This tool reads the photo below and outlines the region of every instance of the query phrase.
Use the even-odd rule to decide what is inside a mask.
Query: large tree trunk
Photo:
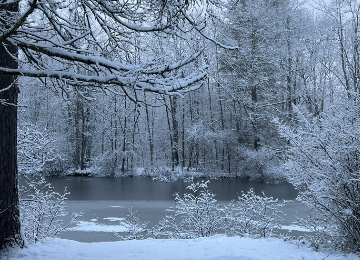
[[[16,77],[9,75],[0,74],[0,250],[11,245],[17,244],[22,245],[23,242],[20,233],[19,205],[18,186],[17,157],[17,107],[12,104],[17,104],[18,89],[15,83]],[[12,45],[5,45],[0,43],[0,67],[17,68],[17,62],[9,53],[17,56],[17,47]],[[10,11],[18,11],[18,4],[1,5]]]

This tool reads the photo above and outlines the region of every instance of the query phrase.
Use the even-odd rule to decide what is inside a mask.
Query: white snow
[[[309,229],[301,226],[295,225],[285,225],[281,226],[282,227],[280,228],[284,230],[295,231],[307,232],[311,232],[313,231]]]
[[[127,228],[122,225],[103,225],[92,222],[84,221],[79,221],[75,227],[68,228],[67,230],[70,231],[74,231],[93,232],[110,232],[114,233],[115,232],[127,232],[128,230]]]
[[[45,260],[57,260],[80,259],[98,260],[115,259],[133,259],[131,260],[143,259],[166,260],[164,259],[178,260],[182,259],[231,260],[301,260],[311,260],[323,259],[332,260],[351,260],[360,259],[359,256],[352,254],[347,255],[324,253],[326,252],[316,252],[306,246],[293,244],[282,240],[273,238],[269,239],[256,239],[235,237],[215,236],[213,237],[184,240],[180,239],[155,240],[155,239],[112,242],[90,243],[84,243],[56,238],[49,239],[42,243],[31,245],[25,249],[13,249],[5,255],[5,259],[14,260],[20,259]]]
[[[107,217],[102,219],[107,220],[108,220],[112,222],[121,221],[119,222],[124,221],[124,218],[114,217],[113,217]]]

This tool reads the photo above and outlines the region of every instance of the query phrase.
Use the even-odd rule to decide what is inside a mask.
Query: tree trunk
[[[181,166],[183,170],[185,167],[185,149],[186,145],[185,138],[185,102],[183,102],[182,105],[182,118],[181,135],[181,148],[182,146],[181,153],[182,157],[181,160]]]
[[[80,113],[81,111],[81,134],[80,132],[81,140],[80,159],[80,170],[84,170],[86,166],[85,167],[85,162],[87,142],[87,137],[86,120],[87,117],[86,116],[84,105],[84,100],[82,100],[81,108]]]
[[[154,127],[154,123],[153,119],[151,124],[150,121],[150,115],[149,108],[147,104],[146,94],[144,94],[144,98],[146,105],[145,104],[146,122],[146,126],[148,134],[149,147],[150,157],[150,166],[153,167],[154,161],[154,139],[153,135]]]
[[[172,170],[179,166],[179,143],[178,145],[179,140],[179,136],[177,116],[177,98],[176,96],[172,96],[171,98],[170,96],[170,103],[171,121],[172,125],[171,129],[172,145]]]
[[[165,107],[169,131],[171,152],[171,166],[173,172],[178,165],[179,167],[179,148],[178,150],[179,144],[179,139],[178,122],[176,117],[177,113],[177,100],[175,96],[173,97],[169,97],[170,106],[166,103],[166,99],[164,98],[165,103]]]
[[[122,155],[122,160],[121,171],[124,172],[125,172],[126,166],[125,168],[127,157],[126,153],[127,149],[127,113],[127,99],[125,96],[124,101],[124,121],[122,131],[123,138],[122,149],[123,154]]]
[[[17,107],[13,105],[17,103],[18,91],[16,84],[16,77],[9,75],[0,74],[0,250],[13,244],[24,245],[20,233],[19,205],[18,184],[17,157]],[[17,47],[12,45],[4,45],[0,43],[0,67],[17,68],[17,62],[9,53],[17,56]],[[6,9],[10,11],[18,11],[18,3],[15,4],[1,5],[1,9]],[[11,87],[7,89],[10,85]]]

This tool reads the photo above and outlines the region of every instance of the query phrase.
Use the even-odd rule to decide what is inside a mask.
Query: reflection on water
[[[71,195],[66,196],[70,200],[137,200],[160,201],[166,201],[173,200],[173,194],[177,192],[182,195],[186,191],[186,187],[190,184],[180,180],[175,182],[165,182],[155,181],[147,177],[131,177],[109,178],[77,177],[70,176],[66,177],[48,177],[45,179],[54,186],[55,191],[62,193],[66,186]],[[266,196],[281,199],[291,200],[296,198],[298,193],[291,184],[286,183],[280,184],[269,184],[257,182],[252,182],[247,180],[235,178],[222,178],[220,179],[210,180],[209,189],[216,195],[216,199],[220,201],[228,201],[236,199],[240,195],[242,191],[246,192],[253,187],[256,194],[261,195],[263,191]],[[206,179],[194,179],[197,181]]]

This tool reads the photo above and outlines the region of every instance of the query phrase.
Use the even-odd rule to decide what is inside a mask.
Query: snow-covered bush
[[[279,201],[270,197],[266,197],[264,193],[263,196],[256,195],[253,189],[251,189],[246,193],[243,192],[236,202],[233,202],[225,206],[224,211],[223,224],[226,235],[241,235],[239,236],[249,235],[253,237],[268,237],[273,235],[276,230],[280,228],[280,222],[282,219],[283,214],[280,209],[285,204],[277,202]]]
[[[58,140],[52,136],[51,132],[47,130],[41,130],[35,125],[30,124],[26,124],[19,127],[18,132],[18,162],[19,170],[33,173],[34,172],[39,172],[46,171],[53,168],[54,164],[57,164],[62,161],[61,154],[58,149]]]
[[[240,147],[237,152],[239,155],[240,160],[239,171],[238,176],[252,180],[258,181],[275,182],[280,182],[285,180],[285,176],[279,169],[280,162],[280,158],[275,149],[271,149],[267,147],[262,147],[258,150],[248,148]]]
[[[145,168],[145,169],[142,175],[150,177],[155,180],[167,182],[173,182],[179,180],[192,180],[193,178],[205,176],[205,174],[194,171],[190,171],[180,168],[182,167],[177,167],[173,170],[169,167],[164,166],[160,166],[158,167],[154,166],[152,167]]]
[[[170,182],[172,182],[182,178],[184,175],[183,170],[179,168],[175,168],[173,171],[170,167],[164,167],[166,166],[160,167],[152,166],[154,167],[150,167],[146,168],[143,174],[146,176],[152,177],[155,180]]]
[[[94,158],[93,159],[91,163],[92,167],[90,167],[91,171],[91,174],[93,174],[97,176],[119,176],[126,171],[130,169],[123,168],[123,159],[128,157],[135,156],[135,155],[134,151],[127,151],[125,152],[120,149],[117,149],[117,150],[105,152],[105,153],[98,156]]]
[[[63,225],[62,217],[67,215],[65,202],[67,193],[66,190],[63,195],[53,191],[53,187],[41,177],[27,182],[26,185],[20,188],[20,203],[21,221],[23,233],[28,243],[35,243],[42,239],[55,236],[62,232],[67,227]],[[76,216],[72,216],[72,221],[75,220]]]
[[[154,166],[143,169],[144,171],[136,175],[148,176],[155,180],[167,182],[173,182],[178,180],[182,180],[191,181],[195,178],[203,178],[203,177],[212,179],[216,178],[220,178],[229,175],[220,171],[212,172],[208,171],[204,172],[198,171],[194,168],[188,169],[177,167],[173,170],[169,167],[163,166]]]
[[[191,191],[182,197],[178,194],[175,194],[175,204],[174,215],[170,215],[163,219],[156,228],[159,236],[178,238],[185,238],[206,237],[215,234],[220,229],[222,220],[220,205],[217,202],[214,194],[210,192],[207,188],[209,181],[205,182],[198,182],[190,184],[187,189]]]
[[[301,225],[307,229],[312,232],[307,234],[305,233],[302,238],[309,243],[315,250],[319,250],[321,247],[328,246],[332,248],[337,249],[338,245],[334,245],[335,240],[341,241],[341,238],[337,237],[337,228],[332,221],[327,221],[322,214],[320,215],[318,210],[315,212],[311,212],[309,216],[304,218],[299,218],[298,221]]]
[[[221,206],[215,198],[215,194],[211,193],[207,187],[209,181],[193,183],[187,188],[192,192],[186,194],[182,197],[175,193],[175,208],[171,210],[173,214],[166,216],[152,231],[154,237],[186,238],[205,237],[213,235],[217,233],[224,233],[230,236],[235,236],[268,237],[273,235],[275,230],[279,228],[279,224],[282,214],[280,210],[283,204],[270,197],[256,195],[253,190],[242,194],[237,201]]]
[[[120,161],[117,157],[117,151],[111,152],[113,151],[110,151],[98,156],[93,159],[92,165],[95,165],[94,169],[94,174],[98,176],[115,176],[116,172],[120,172]]]
[[[127,234],[125,237],[115,233],[115,235],[123,240],[138,240],[143,239],[145,238],[145,234],[147,231],[147,226],[149,222],[140,220],[139,214],[131,208],[129,208],[129,213],[121,222],[121,223],[127,230]]]
[[[299,199],[309,206],[319,218],[318,224],[322,227],[330,227],[323,230],[327,236],[332,238],[332,247],[340,246],[344,249],[355,251],[360,251],[360,134],[360,119],[359,115],[360,107],[359,98],[354,99],[346,99],[346,101],[328,108],[317,118],[306,117],[298,110],[298,117],[299,125],[296,129],[277,122],[281,134],[289,141],[290,145],[287,155],[287,161],[283,167],[290,182],[300,191]]]

